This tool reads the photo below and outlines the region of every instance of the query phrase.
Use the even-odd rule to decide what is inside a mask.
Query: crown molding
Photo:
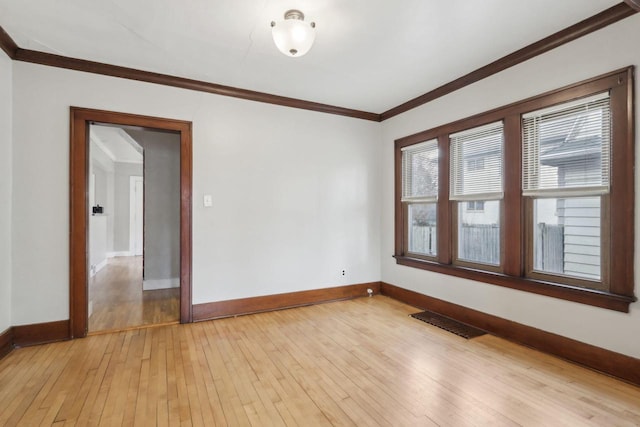
[[[15,59],[15,54],[19,48],[15,42],[4,29],[0,25],[0,47],[11,59]]]
[[[0,26],[0,46],[11,59],[26,62],[146,82],[221,95],[259,102],[379,122],[386,120],[451,93],[556,48],[628,17],[640,11],[640,0],[624,0],[624,1],[576,24],[566,28],[439,87],[380,114],[308,101],[196,80],[63,56],[20,48]]]
[[[173,76],[169,75],[80,59],[26,49],[18,48],[15,54],[14,60],[49,66],[146,82],[215,94],[271,104],[326,113],[373,121],[379,121],[379,114],[281,96],[202,81]]]
[[[624,0],[628,3],[620,3],[593,16],[544,38],[465,75],[391,109],[381,114],[381,122],[451,93],[542,54],[635,14],[638,9],[634,10],[630,4],[634,3],[639,4],[640,0]]]
[[[632,8],[637,12],[640,12],[640,0],[624,0],[627,5]]]

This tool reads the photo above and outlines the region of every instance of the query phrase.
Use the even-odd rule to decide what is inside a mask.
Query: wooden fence
[[[500,228],[496,225],[472,224],[463,224],[459,231],[459,249],[458,258],[467,261],[499,265],[500,261]],[[564,233],[563,226],[543,224],[536,227],[536,244],[535,269],[550,272],[562,273],[564,266]],[[436,235],[436,227],[432,225],[412,225],[410,251],[423,254],[435,254],[437,242]]]
[[[458,242],[458,259],[467,261],[498,265],[500,264],[500,229],[497,225],[489,224],[463,224],[459,229]]]
[[[436,254],[437,247],[436,228],[434,225],[413,225],[411,230],[410,247],[410,252],[431,255]]]
[[[556,273],[564,273],[564,226],[560,225],[552,225],[543,223],[539,223],[536,228],[535,245],[536,253],[534,259],[534,270]]]

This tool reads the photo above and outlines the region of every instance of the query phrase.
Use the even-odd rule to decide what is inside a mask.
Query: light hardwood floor
[[[407,316],[418,310],[383,296],[346,301],[186,325],[172,325],[93,336],[78,340],[16,350],[0,362],[0,425],[140,425],[321,426],[325,425],[446,426],[522,425],[549,426],[611,426],[640,425],[640,388],[488,335],[468,341]]]
[[[142,257],[116,257],[109,259],[109,263],[89,281],[89,297],[93,304],[93,314],[89,317],[88,328],[90,333],[102,331],[120,330],[143,325],[170,323],[179,321],[179,288],[146,291],[142,291]]]

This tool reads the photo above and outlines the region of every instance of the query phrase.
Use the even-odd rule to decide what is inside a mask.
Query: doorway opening
[[[89,332],[127,329],[151,324],[192,321],[191,276],[191,123],[180,121],[71,107],[71,118],[70,307],[70,336],[83,337]]]
[[[173,323],[179,321],[180,217],[180,134],[176,132],[90,123],[89,128],[90,185],[89,190],[89,238],[88,333],[118,330],[148,325]]]

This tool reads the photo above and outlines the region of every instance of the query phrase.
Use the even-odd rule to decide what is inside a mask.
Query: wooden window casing
[[[634,294],[634,145],[635,141],[634,128],[633,78],[634,68],[629,67],[569,86],[396,140],[395,145],[395,259],[398,264],[488,283],[628,313],[629,304],[637,300]],[[611,151],[610,192],[601,197],[601,278],[599,282],[533,271],[532,231],[533,217],[533,199],[522,195],[522,114],[597,94],[604,91],[609,91],[611,114]],[[456,261],[457,202],[449,199],[450,134],[501,120],[504,124],[504,196],[501,202],[501,262],[499,267]],[[437,257],[414,257],[407,252],[406,209],[400,201],[402,181],[401,149],[431,139],[437,139],[439,148],[439,182],[437,208]]]

